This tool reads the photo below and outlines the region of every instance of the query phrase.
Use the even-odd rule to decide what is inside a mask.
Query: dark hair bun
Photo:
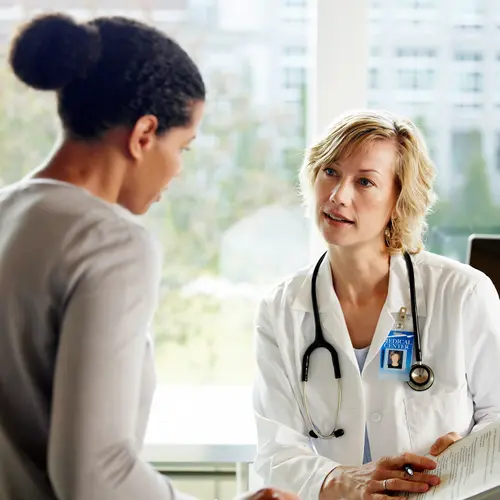
[[[85,76],[99,58],[101,50],[99,33],[97,27],[84,24],[79,24],[70,17],[62,14],[45,14],[32,20],[22,27],[20,31],[13,41],[10,53],[10,64],[17,77],[31,87],[42,90],[59,90],[75,79]]]

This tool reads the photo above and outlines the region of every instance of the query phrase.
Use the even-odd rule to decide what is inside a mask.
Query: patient
[[[55,91],[63,132],[62,142],[45,164],[23,181],[0,190],[0,478],[0,500],[186,500],[188,496],[175,491],[171,483],[139,458],[155,385],[152,350],[147,333],[155,308],[160,276],[160,254],[154,238],[133,216],[147,211],[182,168],[182,155],[197,133],[204,107],[205,87],[197,66],[178,44],[158,30],[130,19],[103,16],[81,25],[65,15],[51,14],[34,19],[22,29],[11,47],[10,64],[18,78],[35,89]],[[292,500],[296,497],[268,488],[248,497],[254,500]]]

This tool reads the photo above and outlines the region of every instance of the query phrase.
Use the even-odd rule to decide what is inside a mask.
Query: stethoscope
[[[311,290],[313,311],[315,327],[315,339],[305,351],[302,361],[302,397],[308,420],[312,428],[309,433],[311,437],[316,438],[329,439],[334,437],[338,438],[344,435],[344,430],[336,428],[338,422],[342,398],[341,374],[337,351],[330,343],[326,341],[323,335],[319,314],[316,291],[316,282],[320,267],[327,253],[326,251],[317,262],[312,275]],[[307,401],[306,390],[311,354],[318,348],[325,348],[331,355],[335,378],[338,382],[338,399],[337,408],[333,431],[329,434],[323,434],[312,420]],[[431,368],[422,362],[421,339],[418,318],[414,272],[412,260],[409,254],[405,252],[403,255],[406,263],[410,289],[411,310],[414,333],[415,363],[410,367],[408,384],[414,391],[425,391],[433,385],[434,379],[434,374]]]

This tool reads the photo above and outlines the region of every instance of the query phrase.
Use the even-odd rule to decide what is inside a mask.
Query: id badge
[[[414,333],[411,327],[411,322],[406,314],[406,308],[401,308],[399,315],[399,320],[389,334],[380,350],[380,356],[379,379],[392,380],[408,381],[410,371],[413,361],[413,353]]]

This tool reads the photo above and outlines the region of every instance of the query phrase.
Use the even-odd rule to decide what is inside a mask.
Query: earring
[[[391,231],[389,227],[390,226],[386,227],[385,232],[384,230],[385,242],[387,247],[390,247],[391,241]]]

